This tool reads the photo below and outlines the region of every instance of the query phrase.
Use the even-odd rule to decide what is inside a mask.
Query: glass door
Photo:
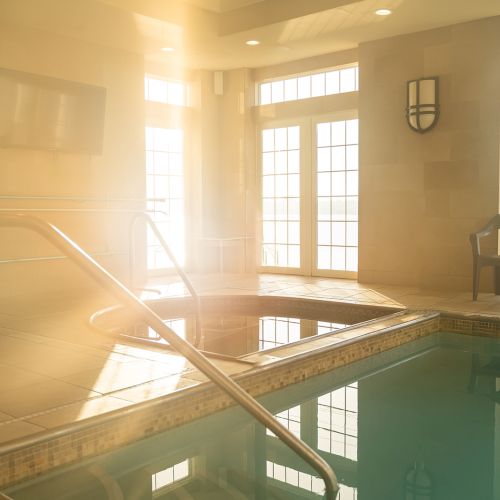
[[[299,273],[304,265],[302,240],[304,233],[302,225],[302,216],[303,208],[302,197],[303,185],[301,171],[301,125],[294,125],[271,128],[264,128],[261,132],[261,193],[262,215],[261,250],[261,267],[274,272],[282,272]]]
[[[317,122],[315,126],[315,193],[316,201],[315,220],[315,251],[314,274],[343,277],[356,277],[358,266],[358,119]]]
[[[358,257],[358,121],[353,113],[330,119],[303,120],[299,123],[287,123],[281,126],[263,128],[260,133],[261,177],[261,270],[265,271],[307,275],[353,278],[357,277]]]

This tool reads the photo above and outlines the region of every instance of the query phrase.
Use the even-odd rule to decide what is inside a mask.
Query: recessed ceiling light
[[[161,51],[166,52],[174,52],[175,50],[175,48],[171,47],[163,47],[162,46]]]
[[[383,8],[375,11],[375,14],[381,16],[387,16],[391,14],[393,12],[389,9]]]
[[[250,46],[255,46],[260,44],[260,41],[256,40],[247,40],[245,43]]]

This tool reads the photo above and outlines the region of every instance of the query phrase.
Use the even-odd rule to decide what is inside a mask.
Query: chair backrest
[[[476,256],[480,255],[480,246],[479,239],[483,237],[487,236],[500,229],[500,214],[496,214],[480,231],[470,234],[470,241],[472,248],[473,254]]]
[[[486,236],[492,233],[496,230],[500,229],[500,214],[497,214],[478,232],[474,234],[476,234],[480,237]]]

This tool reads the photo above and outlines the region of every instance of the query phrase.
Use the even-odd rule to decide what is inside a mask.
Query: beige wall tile
[[[469,233],[477,230],[498,211],[500,120],[493,110],[499,110],[500,74],[496,62],[499,51],[497,42],[500,29],[500,17],[362,44],[359,50],[360,64],[360,242],[359,281],[375,281],[461,290],[469,290],[471,277]],[[407,125],[403,126],[406,82],[410,79],[433,75],[440,78],[441,117],[434,129],[423,135],[415,134]],[[399,169],[397,175],[391,174],[396,163]],[[396,145],[391,152],[389,144]]]

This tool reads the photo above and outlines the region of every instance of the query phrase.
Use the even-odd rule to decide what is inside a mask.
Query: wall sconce
[[[437,122],[439,115],[439,82],[438,77],[429,77],[410,81],[407,82],[407,102],[406,115],[409,126],[414,130],[421,133],[427,132],[434,127]]]

